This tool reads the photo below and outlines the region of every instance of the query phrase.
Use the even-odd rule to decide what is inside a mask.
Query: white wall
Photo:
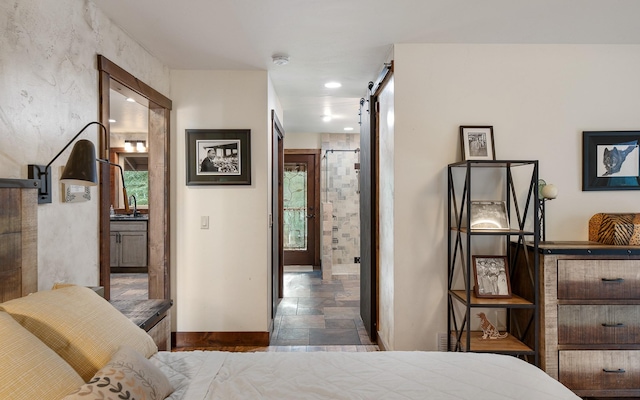
[[[270,259],[268,215],[270,211],[269,190],[271,183],[269,172],[270,145],[269,86],[267,71],[194,71],[176,70],[171,72],[172,96],[174,107],[171,168],[176,172],[172,182],[175,192],[175,200],[172,205],[174,241],[172,248],[172,274],[174,281],[172,296],[175,300],[176,328],[177,332],[224,331],[268,331]],[[251,129],[251,186],[186,186],[185,159],[185,129]],[[200,216],[210,216],[210,230],[200,229]]]
[[[320,149],[322,146],[322,133],[290,133],[285,131],[284,146],[285,149]]]
[[[395,46],[395,225],[395,320],[393,349],[436,349],[436,333],[446,331],[446,283],[447,247],[446,216],[447,164],[459,160],[459,125],[493,125],[497,159],[540,159],[540,177],[559,186],[559,197],[547,204],[547,240],[587,240],[588,219],[597,212],[638,212],[640,192],[581,192],[581,136],[583,130],[631,130],[640,128],[640,73],[640,46],[608,45],[447,45],[401,44]]]
[[[90,1],[72,0],[45,1],[41,0],[4,0],[0,5],[0,178],[27,178],[27,164],[46,165],[85,124],[98,119],[98,89],[97,54],[102,54],[163,94],[168,94],[170,86],[168,68],[147,52],[111,22]],[[63,281],[86,285],[97,285],[99,281],[98,242],[98,188],[91,188],[91,201],[83,203],[62,203],[58,177],[72,149],[68,149],[52,166],[53,203],[38,206],[38,238],[39,290],[49,289],[54,282]],[[81,137],[98,143],[97,128],[91,127]]]

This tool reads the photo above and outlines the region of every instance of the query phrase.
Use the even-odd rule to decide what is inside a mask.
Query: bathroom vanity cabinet
[[[147,272],[148,260],[148,232],[147,234],[148,221],[141,219],[129,220],[112,220],[110,232],[110,258],[111,272]]]

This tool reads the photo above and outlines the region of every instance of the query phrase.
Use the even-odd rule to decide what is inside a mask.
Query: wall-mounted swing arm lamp
[[[82,139],[77,142],[74,146],[59,181],[69,185],[94,186],[98,183],[96,163],[96,157],[95,148],[92,142],[88,140]],[[46,166],[30,164],[28,166],[28,178],[39,180],[40,184],[38,195],[38,204],[52,203],[51,165],[90,125],[96,124],[100,126],[104,132],[105,138],[104,143],[106,144],[107,129],[104,125],[96,121],[89,123],[82,128],[64,147]]]
[[[103,163],[108,164],[111,166],[117,167],[120,171],[121,178],[122,182],[123,195],[124,203],[124,209],[126,214],[130,214],[130,208],[128,199],[123,170],[122,166],[118,164],[108,161],[110,160],[102,159],[98,158],[97,161]]]

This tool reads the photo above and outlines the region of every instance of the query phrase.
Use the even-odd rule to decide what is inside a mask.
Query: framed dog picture
[[[622,190],[640,190],[640,131],[584,131],[583,136],[583,191]]]

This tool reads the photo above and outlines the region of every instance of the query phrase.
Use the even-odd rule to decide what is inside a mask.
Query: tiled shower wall
[[[360,138],[358,134],[322,134],[321,186],[321,201],[333,203],[332,247],[333,253],[332,264],[349,264],[354,263],[354,258],[360,256],[360,228],[359,205],[359,177],[354,164],[359,163],[360,153],[352,151],[339,151],[331,152],[331,150],[359,150]]]

